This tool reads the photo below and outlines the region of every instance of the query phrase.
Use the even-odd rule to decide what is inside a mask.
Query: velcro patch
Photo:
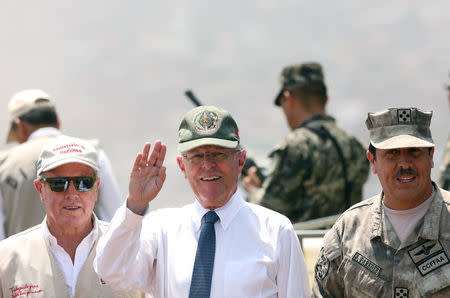
[[[411,109],[398,109],[398,123],[401,124],[407,124],[411,123]]]
[[[409,292],[408,288],[402,287],[395,287],[394,294],[395,294],[394,297],[403,297],[408,298],[409,296]]]
[[[449,259],[447,255],[439,241],[426,241],[416,246],[408,251],[408,253],[410,256],[418,271],[424,276],[445,265],[449,263]]]
[[[372,273],[377,276],[379,276],[382,268],[359,253],[357,252],[353,255],[352,260],[354,261],[365,268]]]
[[[330,262],[326,257],[322,248],[320,255],[315,266],[315,278],[318,280],[323,280],[327,275],[329,270]]]

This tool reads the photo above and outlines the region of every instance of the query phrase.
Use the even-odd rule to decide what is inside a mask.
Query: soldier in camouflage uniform
[[[369,164],[365,156],[365,148],[358,140],[336,124],[335,119],[325,113],[325,106],[327,102],[327,91],[321,66],[317,63],[306,63],[284,67],[281,75],[281,90],[275,100],[275,105],[282,107],[288,123],[292,131],[270,154],[271,165],[262,185],[256,174],[256,168],[250,168],[247,176],[243,178],[243,185],[249,193],[249,201],[260,204],[284,214],[294,222],[307,220],[341,213],[349,207],[362,200],[362,188],[368,176]]]
[[[442,165],[442,170],[440,182],[443,189],[450,190],[450,138],[449,136],[447,143],[444,155],[444,159]],[[449,75],[449,82],[447,86],[446,85],[447,93],[448,100],[449,102],[449,107],[450,105],[450,73]]]
[[[373,171],[378,177],[382,186],[383,192],[348,209],[325,236],[323,247],[315,267],[315,278],[313,284],[313,297],[450,297],[450,193],[440,188],[431,180],[430,175],[433,164],[434,145],[429,127],[432,113],[421,111],[415,108],[401,109],[392,108],[378,113],[369,113],[366,124],[370,132],[371,144],[367,153]]]

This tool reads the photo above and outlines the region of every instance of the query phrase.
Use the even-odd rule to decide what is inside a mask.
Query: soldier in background
[[[313,285],[313,297],[450,297],[450,262],[448,258],[450,251],[450,193],[438,187],[431,179],[430,175],[433,165],[434,143],[431,136],[430,125],[432,112],[425,112],[414,108],[402,109],[392,108],[378,113],[369,113],[365,124],[370,132],[370,144],[367,156],[371,164],[373,173],[377,175],[383,191],[379,194],[352,207],[345,212],[325,236],[322,250],[315,267],[315,277]]]
[[[360,201],[362,197],[362,188],[368,176],[369,164],[365,156],[365,149],[359,141],[337,125],[335,119],[325,113],[325,108],[328,98],[321,65],[317,63],[305,63],[285,67],[281,74],[281,90],[275,99],[275,105],[281,106],[292,132],[270,153],[271,163],[268,174],[262,183],[256,174],[258,169],[254,166],[248,170],[248,175],[242,179],[244,186],[249,193],[249,201],[257,203],[286,215],[292,222],[303,221],[333,215],[342,212],[350,206]]]
[[[17,141],[19,145],[0,153],[0,240],[42,222],[45,212],[33,184],[36,172],[36,164],[40,152],[47,141],[62,134],[60,130],[60,120],[57,114],[54,102],[49,95],[40,90],[25,90],[15,94],[8,103],[8,117],[11,125],[6,143]],[[102,183],[99,199],[96,205],[96,214],[103,220],[109,220],[122,202],[118,185],[112,171],[111,163],[103,150],[98,148],[98,161]],[[91,141],[98,147],[98,140]]]
[[[450,190],[450,138],[449,136],[444,154],[444,159],[441,168],[442,170],[440,182],[443,189]],[[448,102],[449,102],[449,108],[450,106],[450,72],[449,75],[449,82],[447,86],[446,86]]]

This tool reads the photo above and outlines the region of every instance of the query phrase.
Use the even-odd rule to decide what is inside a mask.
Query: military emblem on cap
[[[218,119],[218,115],[214,112],[205,110],[196,115],[195,120],[194,118],[195,128],[196,132],[201,134],[204,133],[211,133],[218,129],[217,123]]]
[[[390,109],[375,113],[369,113],[366,121],[366,125],[370,133],[370,142],[375,148],[382,149],[408,148],[411,147],[433,147],[435,146],[431,136],[430,125],[432,115],[432,111],[422,111],[416,108],[390,108]]]

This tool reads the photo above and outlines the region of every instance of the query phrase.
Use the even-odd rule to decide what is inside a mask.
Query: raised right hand
[[[132,211],[137,214],[143,215],[149,202],[154,199],[161,189],[166,177],[166,168],[162,166],[166,152],[166,145],[157,140],[154,144],[151,154],[149,155],[151,144],[149,143],[145,143],[142,152],[137,155],[130,175],[129,192],[127,200],[127,207]]]

